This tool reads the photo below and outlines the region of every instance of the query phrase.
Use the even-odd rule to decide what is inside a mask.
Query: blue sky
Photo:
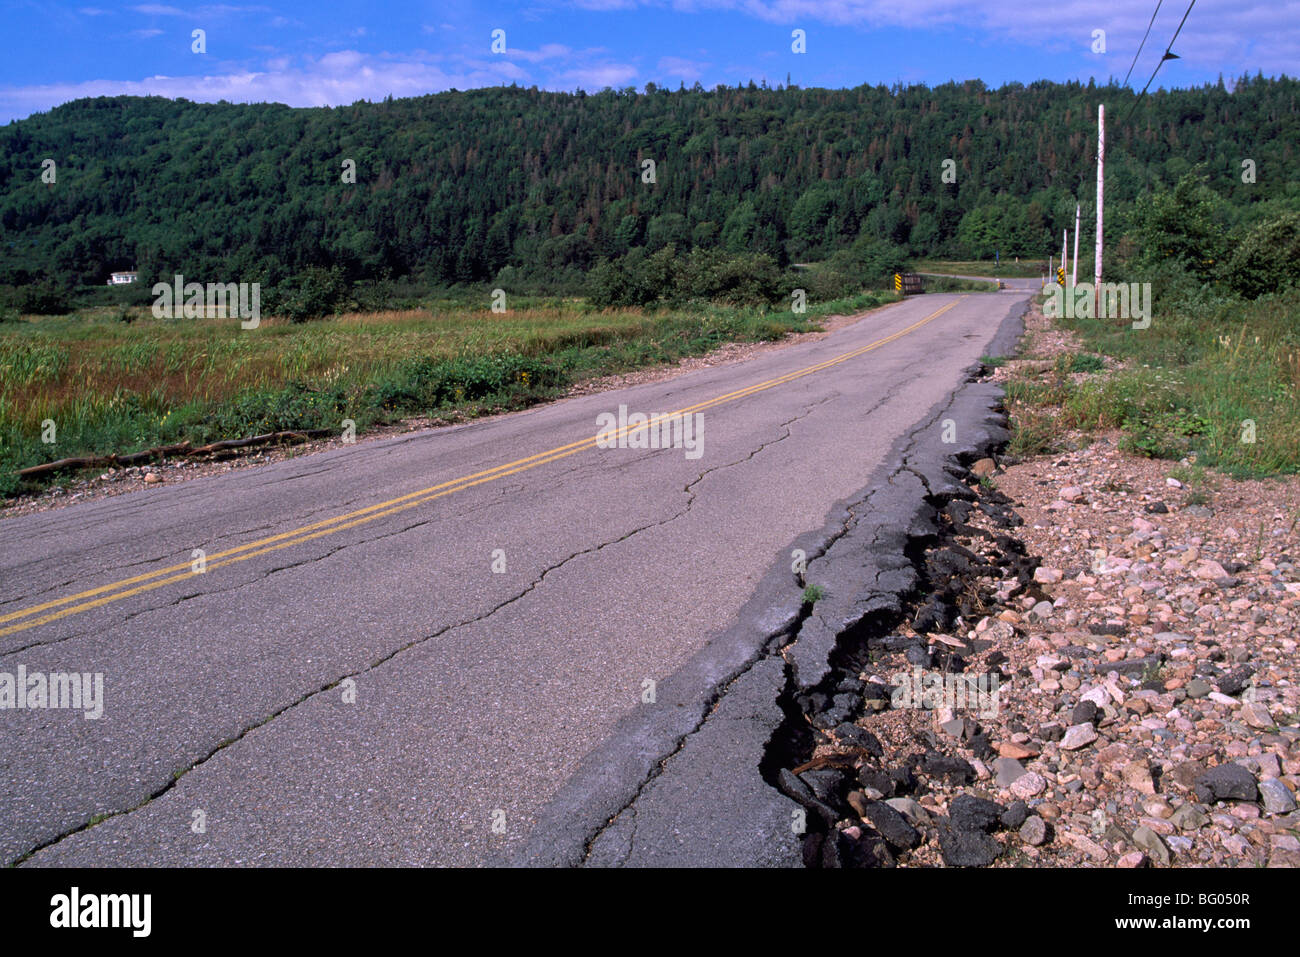
[[[749,81],[837,87],[978,78],[993,86],[1012,81],[1124,78],[1155,7],[1155,0],[996,0],[963,4],[945,0],[457,0],[438,2],[122,3],[9,0],[0,53],[0,123],[85,95],[154,94],[205,101],[271,101],[300,105],[335,105],[514,82],[557,90],[700,83],[705,87]],[[1166,64],[1156,85],[1184,86],[1261,71],[1266,75],[1300,73],[1300,0],[1198,0],[1174,48],[1183,58]],[[1164,0],[1130,83],[1141,88],[1187,10],[1187,0]],[[491,52],[492,30],[505,30],[505,53]],[[806,53],[792,52],[794,29],[806,31]],[[194,29],[205,30],[206,53],[192,52]],[[1096,30],[1105,30],[1105,52],[1093,52]]]

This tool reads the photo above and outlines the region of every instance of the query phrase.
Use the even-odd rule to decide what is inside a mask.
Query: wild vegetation
[[[0,494],[20,488],[15,469],[61,457],[278,431],[513,408],[556,394],[577,379],[703,351],[725,340],[759,340],[809,328],[817,316],[881,303],[893,271],[986,272],[996,251],[1002,276],[1035,276],[1092,190],[1096,102],[1108,103],[1108,278],[1153,283],[1158,314],[1143,333],[1111,320],[1072,320],[1088,350],[1048,383],[1014,385],[1021,395],[1061,406],[1070,425],[1121,425],[1142,453],[1175,456],[1190,448],[1225,467],[1249,472],[1294,471],[1300,464],[1296,261],[1300,256],[1300,183],[1291,175],[1300,145],[1300,83],[1246,77],[1232,84],[1153,93],[1128,116],[1134,94],[1118,87],[1052,83],[812,90],[753,87],[561,94],[509,87],[315,110],[126,97],[80,100],[0,129]],[[254,336],[229,319],[154,320],[151,284],[178,274],[193,282],[260,282],[264,323]],[[1018,444],[1049,447],[1057,428],[1022,418]],[[1094,367],[1102,354],[1124,362],[1122,371],[1078,384],[1069,373]],[[106,287],[109,271],[137,268],[140,283]],[[984,286],[947,278],[929,288],[973,291]],[[505,315],[488,311],[492,289],[510,297]],[[45,420],[57,426],[57,446],[40,441]],[[1259,441],[1239,441],[1245,420],[1253,421]],[[54,182],[41,178],[45,158],[56,162]],[[799,289],[809,311],[795,313]]]
[[[938,86],[863,86],[844,90],[748,87],[565,94],[509,87],[315,109],[127,97],[82,99],[0,129],[0,282],[33,299],[20,312],[42,312],[105,282],[111,270],[139,269],[142,295],[159,279],[260,282],[269,314],[326,314],[345,309],[343,289],[358,282],[490,283],[513,292],[580,292],[597,264],[674,249],[764,254],[778,265],[822,260],[848,250],[878,271],[909,257],[972,259],[1047,258],[1093,189],[1097,102],[1108,105],[1108,222],[1114,239],[1130,235],[1137,198],[1173,184],[1196,166],[1225,206],[1224,238],[1234,240],[1256,223],[1300,209],[1300,183],[1292,174],[1300,147],[1300,82],[1244,77],[1234,83],[1152,93],[1127,117],[1136,96],[1117,85],[1035,83],[990,89],[978,81]],[[46,158],[56,162],[56,183],[41,181]],[[1244,159],[1255,164],[1256,182],[1242,182]]]
[[[862,295],[809,305],[804,313],[753,306],[694,303],[650,312],[639,308],[600,310],[581,302],[541,297],[516,299],[506,314],[492,313],[486,297],[445,298],[424,309],[346,314],[307,324],[271,319],[252,333],[225,319],[159,320],[144,310],[126,324],[110,309],[15,324],[0,333],[0,495],[33,488],[14,473],[21,468],[74,455],[124,453],[186,441],[198,445],[215,440],[285,430],[324,428],[342,432],[343,419],[352,419],[359,429],[413,415],[450,420],[521,407],[556,396],[575,381],[705,352],[726,341],[763,341],[817,328],[817,318],[836,312],[860,311],[889,300],[889,294]],[[54,422],[56,443],[42,442],[43,422]]]
[[[1198,463],[1242,476],[1300,472],[1300,289],[1286,267],[1300,252],[1300,213],[1264,220],[1234,243],[1222,226],[1227,215],[1224,200],[1192,173],[1170,188],[1140,199],[1135,214],[1136,252],[1115,266],[1115,281],[1151,283],[1156,308],[1147,329],[1121,319],[1065,318],[1061,324],[1079,333],[1088,352],[1058,362],[1052,376],[1011,382],[1011,401],[1027,403],[1018,417],[1017,447],[1024,452],[1054,449],[1063,428],[1121,428],[1127,448],[1147,456],[1177,459],[1194,452]],[[1097,352],[1115,359],[1116,369],[1077,380],[1071,373],[1101,371]]]

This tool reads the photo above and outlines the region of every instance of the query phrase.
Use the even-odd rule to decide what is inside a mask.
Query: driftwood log
[[[22,477],[32,477],[51,474],[66,470],[84,468],[125,467],[178,455],[189,457],[206,456],[219,459],[234,455],[244,448],[269,444],[295,443],[335,433],[332,429],[311,429],[274,432],[247,438],[224,440],[194,448],[187,442],[121,455],[71,457],[22,469],[15,473]]]

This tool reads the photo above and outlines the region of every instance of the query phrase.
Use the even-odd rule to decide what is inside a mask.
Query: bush
[[[279,431],[337,427],[348,404],[341,390],[316,391],[298,383],[291,383],[280,390],[249,390],[217,405],[216,410],[200,430],[208,440],[242,437]]]
[[[727,255],[717,251],[696,249],[689,257],[680,277],[683,297],[707,300],[733,305],[758,305],[775,303],[789,295],[789,283],[773,258],[764,253]]]
[[[829,266],[823,265],[798,272],[791,280],[792,287],[800,287],[805,289],[810,304],[826,302],[855,295],[862,290],[863,285],[854,274]]]
[[[23,314],[44,315],[63,315],[71,311],[71,306],[65,293],[51,282],[47,281],[37,284],[30,284],[18,287],[6,287],[0,295],[0,312],[6,310]]]
[[[790,293],[790,283],[773,258],[766,254],[727,254],[719,250],[695,249],[685,261],[677,255],[676,247],[670,245],[648,255],[639,246],[618,259],[605,261],[596,266],[588,276],[587,291],[589,301],[594,307],[646,306],[690,300],[707,301],[731,305],[755,305],[772,304],[784,299]]]
[[[335,265],[328,269],[311,266],[288,283],[278,286],[271,298],[269,311],[280,314],[294,322],[302,322],[332,314],[348,302],[349,288],[341,270]]]
[[[1167,263],[1178,264],[1203,282],[1209,281],[1217,271],[1225,244],[1223,225],[1223,201],[1205,183],[1197,172],[1189,172],[1182,177],[1172,190],[1163,190],[1138,198],[1132,215],[1140,249],[1135,266],[1142,272]]]
[[[889,242],[865,236],[855,241],[852,247],[835,253],[829,261],[830,268],[855,278],[863,286],[881,286],[891,281],[894,273],[905,271],[906,262],[903,250]]]
[[[1300,258],[1300,212],[1295,212],[1262,223],[1249,232],[1233,253],[1225,269],[1225,279],[1233,291],[1246,298],[1253,299],[1296,283],[1295,264]]]
[[[487,399],[517,400],[523,398],[535,398],[567,383],[564,374],[554,365],[535,358],[512,353],[438,361],[423,357],[409,360],[367,389],[366,404],[380,413],[412,413],[429,412],[441,406]]]

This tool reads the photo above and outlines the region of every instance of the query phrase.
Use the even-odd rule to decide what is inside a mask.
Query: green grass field
[[[865,294],[809,306],[804,314],[708,304],[655,312],[630,309],[598,311],[575,299],[512,297],[506,314],[491,313],[487,298],[436,300],[426,309],[348,315],[300,324],[264,319],[259,329],[243,330],[234,319],[154,319],[147,308],[134,310],[132,322],[122,322],[119,309],[90,309],[72,316],[0,323],[0,495],[37,488],[14,475],[18,469],[71,456],[121,454],[186,441],[197,444],[282,430],[322,428],[342,430],[343,419],[353,419],[358,429],[411,416],[462,417],[520,408],[555,397],[576,381],[704,353],[725,342],[777,340],[789,334],[816,330],[818,317],[862,311],[895,299],[892,293]],[[43,442],[52,422],[55,442]]]

